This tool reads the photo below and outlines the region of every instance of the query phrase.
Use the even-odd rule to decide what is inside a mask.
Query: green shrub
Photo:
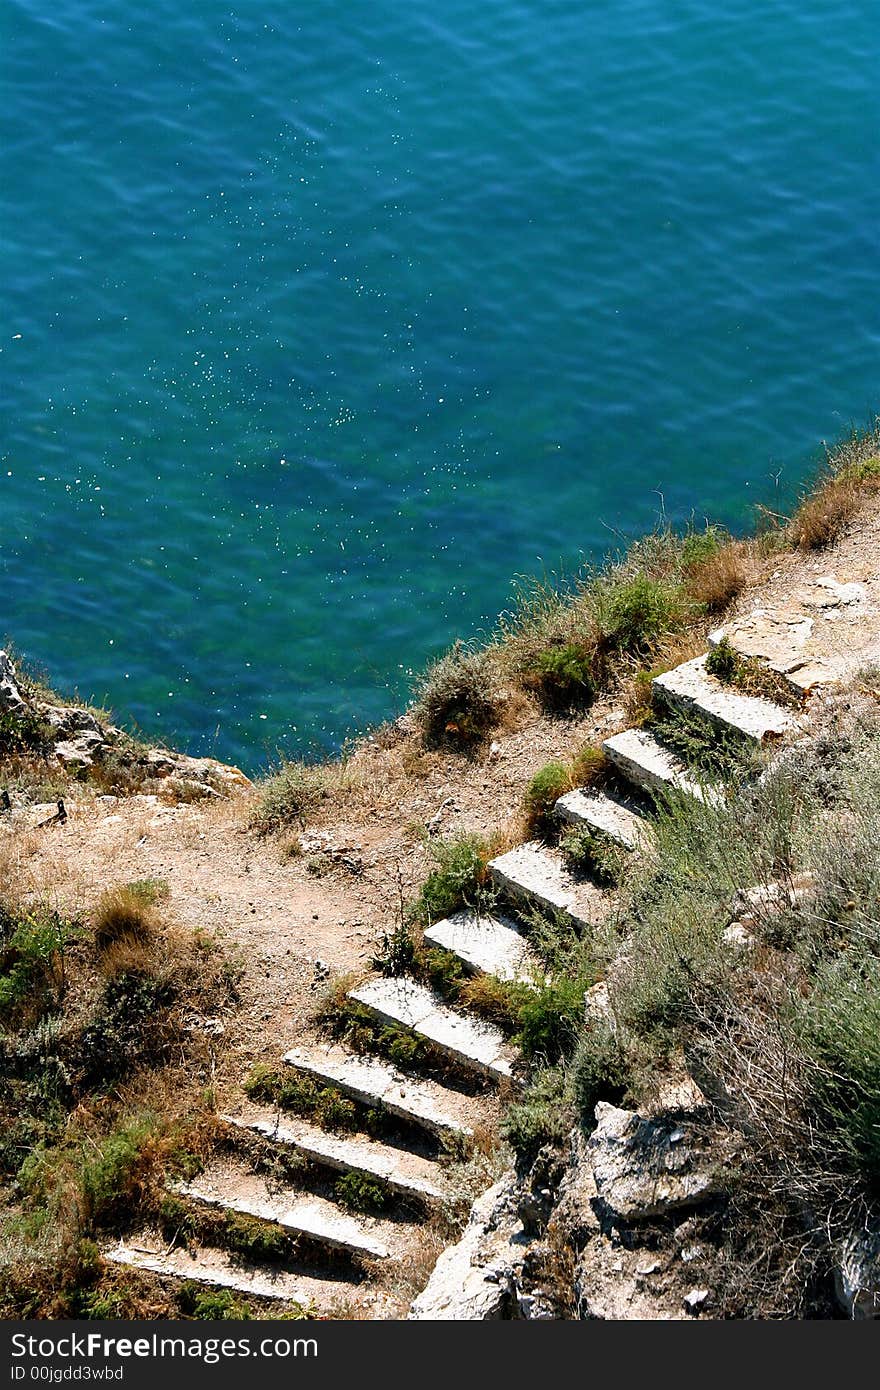
[[[19,713],[15,712],[0,712],[0,757],[10,757],[28,754],[44,755],[50,750],[52,739],[52,730],[50,725],[34,712],[25,709]]]
[[[487,651],[469,651],[459,642],[451,650],[431,665],[415,685],[416,704],[415,715],[425,741],[428,745],[457,744],[466,746],[480,741],[498,724],[504,703],[495,668]]]
[[[463,965],[459,957],[453,953],[441,948],[430,948],[424,954],[422,961],[423,972],[429,984],[444,998],[457,1000],[462,985],[466,978]]]
[[[54,1213],[71,1201],[71,1187],[79,1206],[83,1223],[94,1226],[103,1224],[130,1210],[136,1203],[152,1159],[152,1146],[157,1128],[157,1116],[145,1114],[122,1121],[110,1134],[98,1140],[83,1141],[78,1144],[55,1148],[43,1147],[36,1150],[24,1160],[17,1176],[19,1188],[34,1203]]]
[[[315,1079],[292,1070],[282,1072],[265,1065],[257,1065],[244,1083],[244,1090],[250,1098],[274,1104],[323,1128],[338,1131],[350,1131],[358,1126],[358,1111],[356,1105],[335,1087],[318,1083]]]
[[[816,1083],[818,1100],[827,1124],[839,1136],[852,1166],[875,1195],[880,1193],[880,966],[874,956],[858,949],[822,963],[811,996],[801,1004],[797,1020],[801,1040],[821,1067]]]
[[[156,1063],[167,1059],[171,1049],[180,1039],[179,1030],[168,1012],[177,994],[171,980],[158,980],[136,971],[124,971],[107,983],[92,1022],[81,1033],[75,1052],[81,1084],[105,1088],[129,1073],[136,1066],[147,1061]]]
[[[343,1206],[352,1211],[364,1214],[379,1214],[388,1206],[390,1196],[389,1189],[380,1181],[367,1174],[350,1170],[336,1181],[334,1189],[337,1198]]]
[[[370,963],[373,969],[384,975],[391,977],[412,973],[417,961],[417,950],[410,927],[402,922],[391,931],[383,934],[381,945],[377,955],[372,958]]]
[[[725,683],[733,683],[737,675],[739,668],[740,659],[727,638],[723,637],[716,645],[710,647],[705,664],[707,672]]]
[[[463,1004],[487,1020],[495,1024],[508,1034],[513,1034],[520,1026],[522,1007],[533,992],[526,983],[503,980],[490,974],[479,973],[465,982],[460,991],[460,998]]]
[[[182,1285],[178,1293],[178,1304],[183,1314],[197,1320],[214,1321],[243,1321],[251,1319],[251,1314],[227,1289],[203,1290],[196,1284],[188,1282]]]
[[[608,771],[608,761],[603,749],[595,745],[586,745],[575,755],[569,770],[570,785],[581,787],[601,785]]]
[[[279,1226],[228,1210],[223,1214],[222,1242],[225,1247],[252,1261],[277,1261],[285,1259],[291,1253],[291,1240]]]
[[[531,828],[535,831],[546,831],[552,822],[553,809],[556,802],[571,786],[571,771],[562,763],[554,761],[547,764],[536,773],[527,787],[524,799],[524,808]]]
[[[690,531],[682,538],[680,558],[682,569],[702,564],[717,554],[720,549],[730,540],[729,535],[720,527],[708,524],[702,532]]]
[[[625,1097],[628,1085],[628,1070],[626,1056],[612,1028],[606,1023],[592,1022],[581,1033],[570,1065],[569,1084],[583,1127],[589,1129],[593,1128],[595,1107],[599,1100],[618,1105]]]
[[[551,646],[537,655],[534,665],[527,674],[527,684],[535,691],[546,708],[561,711],[588,705],[594,700],[596,693],[596,682],[593,665],[592,649],[573,643],[563,645]]]
[[[556,1062],[573,1048],[584,1016],[584,992],[596,981],[588,977],[573,978],[560,976],[547,981],[539,988],[528,990],[522,1000],[518,1015],[518,1032],[514,1040],[527,1059],[540,1059],[549,1063]]]
[[[58,1006],[66,989],[65,951],[76,932],[75,925],[53,912],[36,911],[19,919],[8,915],[0,923],[0,1022],[7,1023],[40,1016],[50,1009]]]
[[[585,827],[576,827],[564,833],[560,841],[560,849],[570,868],[577,873],[589,874],[599,887],[611,888],[618,884],[626,866],[627,852],[604,836]]]
[[[502,1134],[519,1158],[531,1162],[545,1144],[561,1145],[571,1128],[574,1119],[566,1095],[564,1071],[561,1067],[543,1067],[534,1072],[522,1097],[508,1108],[503,1117],[501,1126]]]
[[[648,651],[656,640],[679,625],[683,616],[682,596],[678,587],[664,580],[651,579],[644,575],[607,581],[599,590],[599,622],[606,643],[611,649],[631,653],[643,653]]]
[[[309,818],[316,810],[326,794],[328,771],[320,765],[290,760],[262,784],[257,808],[253,820],[254,827],[264,834],[295,825],[304,828]]]
[[[485,898],[483,887],[486,875],[486,844],[480,836],[471,834],[429,841],[429,850],[438,867],[428,875],[411,910],[412,919],[427,926],[465,906],[479,907]]]
[[[751,765],[751,756],[748,744],[738,735],[718,727],[714,722],[691,711],[686,712],[670,707],[662,707],[656,708],[651,723],[651,730],[657,739],[681,758],[688,768],[706,780],[728,779],[744,775]]]

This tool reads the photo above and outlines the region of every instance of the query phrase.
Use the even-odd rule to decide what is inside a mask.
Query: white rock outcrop
[[[410,1320],[498,1320],[514,1318],[518,1316],[518,1283],[527,1242],[516,1208],[516,1176],[508,1172],[474,1203],[467,1226],[460,1240],[441,1254],[426,1287],[412,1303],[409,1315]]]

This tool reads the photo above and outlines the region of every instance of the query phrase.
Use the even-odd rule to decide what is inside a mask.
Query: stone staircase
[[[389,1293],[388,1268],[404,1268],[417,1258],[422,1230],[432,1211],[449,1209],[448,1150],[461,1152],[494,1104],[517,1089],[521,1078],[516,1052],[497,1026],[450,1006],[429,987],[408,977],[376,976],[348,991],[361,1014],[414,1038],[438,1065],[404,1072],[387,1060],[326,1043],[292,1049],[281,1060],[290,1073],[335,1093],[356,1107],[359,1128],[353,1133],[333,1133],[290,1113],[244,1101],[222,1117],[224,1146],[195,1178],[174,1185],[170,1195],[193,1215],[197,1231],[200,1214],[242,1217],[291,1240],[293,1255],[278,1261],[238,1258],[207,1238],[166,1241],[149,1232],[104,1251],[106,1260],[166,1279],[231,1290],[275,1304],[296,1303],[330,1315],[355,1303],[377,1317],[401,1316],[400,1298]],[[425,942],[454,956],[464,971],[540,986],[544,969],[529,941],[529,914],[551,912],[578,933],[589,932],[614,909],[614,891],[570,870],[559,848],[533,840],[496,857],[488,867],[501,907],[486,914],[465,909],[433,925],[425,932]],[[569,791],[554,808],[560,828],[581,827],[619,849],[636,853],[650,844],[652,813],[657,795],[675,794],[713,801],[724,794],[644,728],[632,728],[604,740],[609,775],[604,785]],[[708,673],[704,657],[689,661],[653,680],[655,701],[754,747],[783,737],[798,726],[791,709],[727,687]],[[366,1216],[344,1209],[338,1175],[378,1185],[388,1198],[381,1215]]]

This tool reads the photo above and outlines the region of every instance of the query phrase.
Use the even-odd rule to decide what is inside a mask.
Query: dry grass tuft
[[[880,490],[880,418],[865,432],[853,431],[848,439],[827,454],[825,477],[803,498],[792,519],[789,530],[792,542],[801,549],[817,549],[833,543],[856,513],[866,496]]]
[[[151,940],[157,927],[157,916],[153,903],[133,885],[124,885],[105,891],[99,900],[92,917],[95,945],[99,952],[105,953],[112,948],[144,948]]]
[[[731,540],[719,547],[716,551],[687,568],[684,576],[686,593],[708,613],[716,614],[725,608],[741,593],[747,582],[746,547],[742,542]]]

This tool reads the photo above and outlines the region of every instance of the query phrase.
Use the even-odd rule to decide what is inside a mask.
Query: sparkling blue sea
[[[446,0],[308,1],[6,0],[0,20],[2,307],[0,326],[0,628],[63,689],[110,702],[122,718],[188,748],[258,767],[278,750],[313,753],[400,710],[410,668],[493,621],[516,575],[594,560],[665,515],[747,524],[751,502],[787,499],[814,462],[817,446],[877,409],[880,360],[877,8],[850,0]]]

